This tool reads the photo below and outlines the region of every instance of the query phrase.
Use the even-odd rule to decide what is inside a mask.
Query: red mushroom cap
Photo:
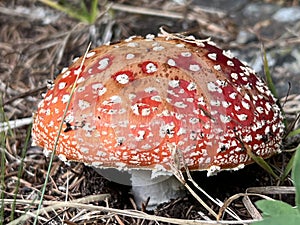
[[[283,132],[283,126],[281,113],[272,94],[264,82],[248,67],[224,51],[218,48],[208,40],[199,40],[165,33],[157,38],[150,34],[146,38],[132,37],[115,44],[101,46],[88,52],[81,71],[80,66],[83,56],[59,75],[38,108],[33,125],[33,140],[48,151],[52,151],[71,90],[77,75],[79,75],[74,94],[71,99],[55,153],[67,160],[78,161],[98,167],[115,167],[121,169],[138,168],[170,171],[173,158],[174,149],[181,154],[185,164],[191,170],[207,170],[213,172],[214,170],[238,168],[252,161],[245,148],[246,144],[257,155],[266,158],[280,151],[280,145]]]

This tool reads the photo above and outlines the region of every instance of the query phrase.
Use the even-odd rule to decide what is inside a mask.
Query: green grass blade
[[[278,99],[278,95],[274,84],[273,82],[269,68],[267,57],[266,53],[263,47],[262,48],[263,56],[264,70],[266,78],[266,81],[269,88],[272,93],[276,99]]]
[[[280,175],[280,180],[283,181],[285,180],[288,175],[291,171],[292,169],[295,156],[295,152],[290,159],[283,172],[281,176]]]
[[[91,5],[90,16],[90,24],[94,23],[96,21],[98,14],[98,2],[97,0],[93,0]]]
[[[0,131],[0,142],[1,160],[0,158],[1,165],[0,163],[1,171],[0,180],[1,184],[0,185],[1,197],[0,222],[1,225],[4,224],[4,196],[5,198],[4,192],[6,187],[5,182],[6,161],[6,157],[5,153],[6,147],[6,141],[8,136],[9,136],[13,137],[14,135],[11,129],[10,128],[7,117],[6,117],[3,105],[2,98],[2,92],[0,92],[0,123],[4,124],[6,121],[9,129],[7,130]]]
[[[283,116],[284,116],[283,122],[285,127],[287,127],[287,123],[285,117],[285,113],[280,103],[278,96],[278,94],[275,87],[270,71],[269,67],[268,62],[267,56],[264,48],[262,44],[261,50],[263,55],[263,59],[264,69],[266,80],[267,85],[269,88],[274,97],[277,99],[276,103],[279,107]]]
[[[40,201],[38,207],[37,212],[33,225],[36,225],[38,221],[38,216],[42,206],[44,196],[46,191],[46,187],[49,179],[50,173],[52,166],[53,161],[58,143],[60,135],[61,134],[65,118],[68,110],[70,106],[71,100],[76,88],[76,85],[80,75],[81,75],[81,71],[76,77],[76,78],[72,86],[72,88],[70,92],[70,96],[64,111],[61,122],[59,127],[57,136],[55,139],[54,147],[52,151],[51,158],[50,156],[49,164],[45,180],[42,190],[41,195]],[[90,48],[91,44],[91,42],[88,46],[84,56],[83,57],[80,67],[80,71],[82,70],[84,62],[86,58],[86,56]]]
[[[3,131],[1,132],[0,133],[0,140],[1,162],[1,176],[0,180],[1,184],[0,188],[1,190],[1,196],[0,222],[1,225],[4,224],[4,199],[5,181],[5,168],[6,170],[5,161],[5,147],[6,133],[7,132]],[[0,122],[4,122],[5,120],[4,110],[2,104],[2,97],[0,94]]]
[[[297,130],[294,130],[290,132],[289,133],[287,136],[288,137],[293,137],[299,134],[300,134],[300,129],[295,129]]]
[[[14,214],[16,206],[17,195],[19,190],[20,185],[20,181],[22,174],[24,165],[24,161],[26,154],[29,143],[30,138],[31,134],[31,131],[32,125],[30,125],[27,130],[27,132],[25,140],[24,146],[21,153],[21,160],[20,165],[18,170],[18,174],[17,178],[15,191],[14,196],[14,200],[12,204],[12,209],[10,217],[11,222],[13,219],[14,221]]]
[[[38,0],[41,2],[57,10],[65,13],[69,16],[79,20],[86,23],[90,24],[94,23],[97,17],[98,11],[98,2],[97,0],[93,0],[91,4],[91,7],[90,12],[83,1],[80,2],[80,6],[78,9],[74,7],[73,7],[69,4],[65,3],[65,4],[58,3],[50,0]]]
[[[296,151],[293,166],[292,173],[292,177],[294,184],[294,185],[296,189],[296,193],[295,200],[298,211],[300,212],[300,147],[298,147]]]
[[[247,150],[247,154],[261,167],[270,174],[276,179],[279,179],[279,176],[276,174],[275,173],[268,163],[261,157],[254,154],[251,150],[249,146],[245,146]]]

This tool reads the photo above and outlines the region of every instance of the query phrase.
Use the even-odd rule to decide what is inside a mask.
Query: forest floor
[[[293,122],[300,110],[300,14],[299,1],[291,0],[287,1],[215,0],[208,1],[160,0],[133,0],[99,1],[98,7],[99,13],[96,21],[92,24],[85,23],[47,6],[40,1],[28,0],[5,0],[0,2],[0,105],[3,105],[4,114],[0,114],[0,122],[5,118],[10,121],[25,118],[31,118],[42,98],[40,94],[46,91],[47,81],[51,80],[76,57],[83,55],[90,41],[92,48],[108,42],[114,42],[135,35],[157,34],[162,25],[170,32],[191,34],[201,39],[210,37],[219,47],[230,50],[240,59],[247,62],[263,77],[262,45],[266,51],[272,75],[279,97],[284,104],[287,120]],[[160,205],[154,211],[143,207],[143,212],[139,212],[130,191],[130,187],[108,181],[91,168],[79,163],[65,164],[55,157],[44,197],[43,207],[65,202],[77,200],[90,206],[102,206],[96,209],[61,206],[40,214],[37,224],[172,224],[171,218],[183,219],[173,223],[187,224],[186,220],[215,220],[189,192],[186,196]],[[25,214],[29,216],[24,224],[32,224],[34,220],[30,213],[37,209],[36,199],[40,197],[49,164],[49,158],[45,157],[41,148],[31,145],[31,137],[26,145],[26,136],[30,130],[29,124],[6,131],[1,131],[1,153],[4,157],[1,162],[2,202],[6,201],[3,210],[3,224],[7,224]],[[236,194],[245,192],[266,193],[254,187],[267,187],[268,196],[294,204],[294,195],[279,188],[293,186],[290,176],[280,182],[254,163],[242,170],[222,172],[216,176],[207,177],[205,172],[192,173],[194,180],[214,198],[224,201]],[[299,136],[284,141],[282,148],[283,153],[273,157],[267,161],[279,176],[283,174],[295,147],[300,143]],[[239,197],[230,204],[230,208],[243,220],[250,220],[256,218],[245,205],[246,198]],[[194,188],[197,194],[204,198],[206,202],[216,213],[220,209]],[[231,216],[225,213],[222,219],[236,221]],[[80,1],[66,1],[78,8]],[[248,197],[253,204],[260,197]],[[15,197],[17,202],[14,210],[11,203]],[[111,198],[105,199],[103,194],[109,194]],[[17,173],[22,164],[22,174]],[[90,199],[91,195],[99,198]]]

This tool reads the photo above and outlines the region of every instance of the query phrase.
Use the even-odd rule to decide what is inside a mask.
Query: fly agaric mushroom
[[[185,167],[192,171],[207,170],[209,175],[224,169],[238,169],[253,161],[244,146],[251,150],[253,154],[267,158],[280,151],[280,145],[283,132],[283,126],[281,113],[272,94],[264,82],[248,67],[225,51],[218,48],[209,40],[197,40],[192,37],[169,34],[164,31],[157,37],[150,35],[143,37],[131,37],[118,43],[95,48],[75,62],[58,76],[40,104],[36,113],[33,128],[33,139],[36,144],[43,147],[46,152],[53,151],[55,140],[58,135],[59,125],[64,124],[57,143],[56,153],[62,160],[83,162],[87,165],[102,169],[115,168],[120,171],[128,171],[133,174],[131,178],[134,186],[141,185],[145,186],[162,181],[160,177],[170,177],[175,160],[173,155],[179,152],[182,160],[176,162],[179,169]],[[148,199],[144,186],[135,197],[140,200]],[[149,180],[136,176],[137,173],[150,175]],[[70,104],[64,119],[63,116],[68,100]],[[75,81],[76,88],[71,99],[71,91]],[[145,196],[138,196],[141,191]],[[156,194],[161,194],[161,188]]]

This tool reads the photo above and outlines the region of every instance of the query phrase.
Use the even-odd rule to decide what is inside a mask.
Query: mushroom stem
[[[136,204],[140,208],[142,204],[146,202],[149,197],[151,197],[147,205],[147,209],[152,209],[163,202],[167,202],[171,200],[185,195],[185,189],[183,185],[172,175],[160,175],[152,179],[152,171],[148,170],[131,170],[132,193],[134,196]]]
[[[132,194],[134,197],[137,207],[141,208],[142,204],[147,202],[148,198],[150,199],[147,205],[147,209],[151,210],[160,204],[185,195],[185,189],[184,187],[172,173],[165,173],[158,175],[153,176],[153,172],[150,170],[142,170],[132,169],[129,171],[121,171],[117,169],[113,168],[94,168],[98,173],[107,179],[114,182],[125,185],[132,186]]]

